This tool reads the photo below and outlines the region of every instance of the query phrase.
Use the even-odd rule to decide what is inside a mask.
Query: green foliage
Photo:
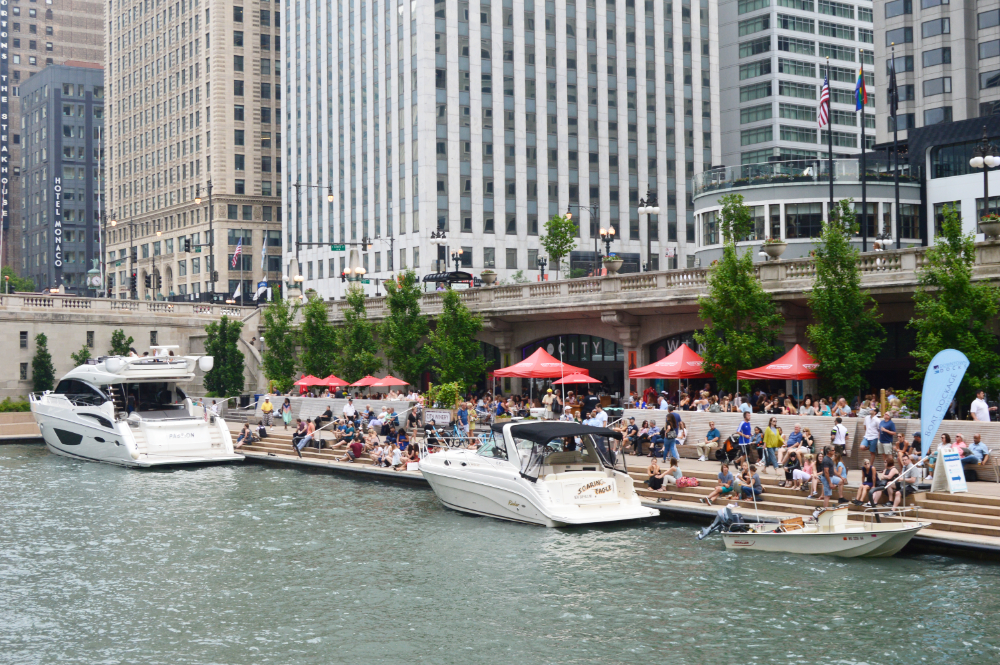
[[[998,341],[992,325],[1000,307],[1000,289],[987,282],[973,283],[972,276],[975,259],[975,243],[973,234],[962,234],[961,218],[952,206],[945,206],[939,241],[927,251],[923,269],[919,274],[919,285],[914,294],[914,315],[909,324],[916,332],[916,348],[911,354],[917,362],[917,368],[910,374],[915,381],[922,381],[926,369],[933,357],[941,350],[952,348],[966,354],[970,364],[958,393],[959,403],[969,403],[979,389],[994,393],[1000,388],[1000,358],[996,351]]]
[[[79,351],[69,354],[74,363],[74,367],[86,364],[86,363],[92,356],[89,348],[84,344]]]
[[[243,325],[242,321],[232,320],[224,314],[218,322],[214,322],[206,326],[207,337],[205,343],[206,355],[214,357],[213,369],[205,374],[203,384],[207,392],[211,395],[222,397],[229,397],[242,394],[244,387],[244,354],[238,350],[238,343]]]
[[[511,282],[515,284],[525,283],[530,280],[524,275],[524,270],[519,270],[511,275]]]
[[[352,383],[368,375],[373,375],[382,368],[383,362],[378,356],[379,346],[375,339],[376,324],[367,319],[365,305],[365,295],[363,289],[355,286],[348,290],[346,302],[348,306],[344,310],[344,324],[336,331],[336,345],[338,352],[336,363],[336,374],[341,378]]]
[[[556,215],[544,222],[545,235],[540,238],[540,243],[547,253],[557,275],[563,258],[567,257],[576,246],[579,229],[577,222],[564,216]]]
[[[35,393],[53,389],[55,380],[55,369],[52,362],[52,358],[47,346],[47,337],[44,333],[40,333],[35,337],[36,351],[32,361],[32,378]]]
[[[35,292],[35,286],[32,279],[18,277],[14,270],[9,266],[4,266],[0,272],[0,293]]]
[[[391,364],[392,372],[414,385],[419,385],[422,375],[426,370],[430,361],[429,350],[423,343],[429,331],[427,318],[420,313],[420,286],[416,275],[412,270],[408,270],[385,282],[386,301],[389,312],[379,328],[379,336],[385,354]]]
[[[734,390],[736,383],[736,372],[741,369],[753,368],[774,357],[774,338],[783,324],[783,318],[755,275],[751,252],[739,256],[733,238],[745,236],[744,222],[752,219],[741,195],[728,195],[719,199],[724,204],[719,219],[727,235],[721,260],[708,272],[709,296],[699,298],[699,316],[706,322],[703,331],[695,333],[695,339],[704,349],[705,367],[715,375],[721,389]]]
[[[438,378],[443,383],[457,383],[463,389],[484,377],[488,368],[487,363],[481,352],[481,346],[476,336],[482,329],[482,318],[470,312],[461,300],[457,291],[449,290],[444,293],[442,299],[442,312],[437,319],[435,330],[430,333],[429,347]]]
[[[817,372],[821,378],[821,389],[827,394],[857,394],[865,385],[864,371],[871,366],[884,342],[885,331],[878,321],[880,317],[875,301],[868,292],[860,289],[861,276],[858,264],[859,253],[849,242],[857,227],[851,199],[841,200],[830,221],[824,222],[821,240],[816,249],[816,279],[809,301],[816,323],[808,326],[807,335],[814,347],[814,356],[820,364]]]
[[[440,408],[454,408],[458,402],[462,394],[462,386],[457,382],[450,382],[432,386],[430,390],[425,394],[427,404]]]
[[[274,386],[277,392],[285,393],[290,390],[295,379],[295,346],[296,336],[293,330],[293,323],[299,308],[299,303],[283,299],[272,300],[263,311],[264,333],[263,371],[265,376]]]
[[[572,279],[581,278],[586,276],[588,271],[584,269],[580,268],[575,268],[570,270],[569,277]]]
[[[111,346],[109,354],[113,356],[128,356],[135,340],[130,336],[126,338],[124,331],[121,329],[117,329],[112,332],[111,339]]]
[[[332,373],[336,359],[336,332],[330,323],[327,306],[323,299],[315,296],[310,296],[303,308],[303,320],[299,328],[300,351],[298,361],[299,367],[305,374],[323,378]]]
[[[8,397],[1,401],[0,402],[0,413],[17,412],[30,412],[30,403],[26,400],[19,400],[15,401]]]
[[[752,211],[749,206],[744,204],[744,197],[739,194],[729,194],[718,198],[722,208],[718,216],[718,223],[723,235],[723,240],[727,242],[748,237],[754,228],[754,223]]]

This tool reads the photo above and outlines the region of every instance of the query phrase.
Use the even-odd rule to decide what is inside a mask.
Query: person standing
[[[881,420],[876,407],[872,406],[864,420],[865,428],[865,437],[863,443],[865,447],[869,450],[871,457],[871,462],[873,467],[877,459],[879,440],[879,424]]]
[[[280,408],[280,410],[285,430],[287,431],[292,419],[292,406],[289,398],[286,397]]]
[[[353,403],[353,398],[348,398],[348,402],[344,406],[342,410],[342,414],[345,418],[352,419],[357,415],[357,411]]]
[[[553,399],[553,390],[550,388],[541,400],[544,408],[543,415],[543,420],[553,420],[553,415],[552,407]]]
[[[268,397],[265,397],[263,404],[262,403],[261,408],[263,419],[263,425],[266,427],[273,427],[273,412],[274,408]]]
[[[778,431],[777,422],[777,418],[771,416],[764,434],[764,442],[765,448],[764,452],[765,466],[764,468],[766,472],[767,467],[773,467],[777,475],[779,465],[778,464],[776,451],[784,444],[783,439]]]
[[[972,402],[970,406],[970,412],[974,421],[985,422],[990,422],[990,411],[997,411],[997,407],[990,407],[985,400],[985,393],[982,389],[976,392],[976,397]]]
[[[833,451],[832,447],[826,449],[819,469],[820,477],[823,487],[823,508],[829,508],[829,501],[833,494],[833,490],[834,486],[839,486],[842,482],[842,478],[836,474],[836,468],[833,458],[832,460]]]
[[[883,456],[886,466],[893,460],[893,443],[897,429],[891,419],[891,415],[888,411],[883,415],[883,419],[879,424],[879,447],[880,451]]]
[[[846,454],[846,447],[849,436],[847,428],[842,424],[843,420],[839,415],[835,419],[835,425],[831,432],[831,443],[836,451],[840,452],[842,455]],[[890,448],[891,446],[891,437],[890,439]]]

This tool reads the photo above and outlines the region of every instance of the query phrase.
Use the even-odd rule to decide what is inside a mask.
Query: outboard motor
[[[737,513],[734,513],[730,507],[727,506],[718,510],[717,516],[711,525],[701,530],[697,535],[697,540],[701,540],[714,533],[720,532],[731,525],[744,523],[742,516]]]

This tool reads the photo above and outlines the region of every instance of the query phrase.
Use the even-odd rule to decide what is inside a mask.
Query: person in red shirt
[[[655,388],[651,385],[647,387],[643,393],[643,400],[649,405],[655,405],[657,401],[657,394]]]
[[[363,451],[363,444],[359,437],[356,437],[349,445],[345,456],[339,459],[338,461],[353,463],[360,457]]]

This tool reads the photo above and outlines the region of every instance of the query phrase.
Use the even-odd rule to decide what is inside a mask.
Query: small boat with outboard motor
[[[212,356],[171,356],[170,350],[177,347],[152,347],[153,357],[102,357],[75,368],[66,374],[53,390],[29,396],[31,410],[49,450],[58,455],[131,467],[152,467],[241,461],[244,457],[234,452],[230,433],[225,421],[185,394],[180,385],[194,380],[196,367],[209,372],[214,364]]]

